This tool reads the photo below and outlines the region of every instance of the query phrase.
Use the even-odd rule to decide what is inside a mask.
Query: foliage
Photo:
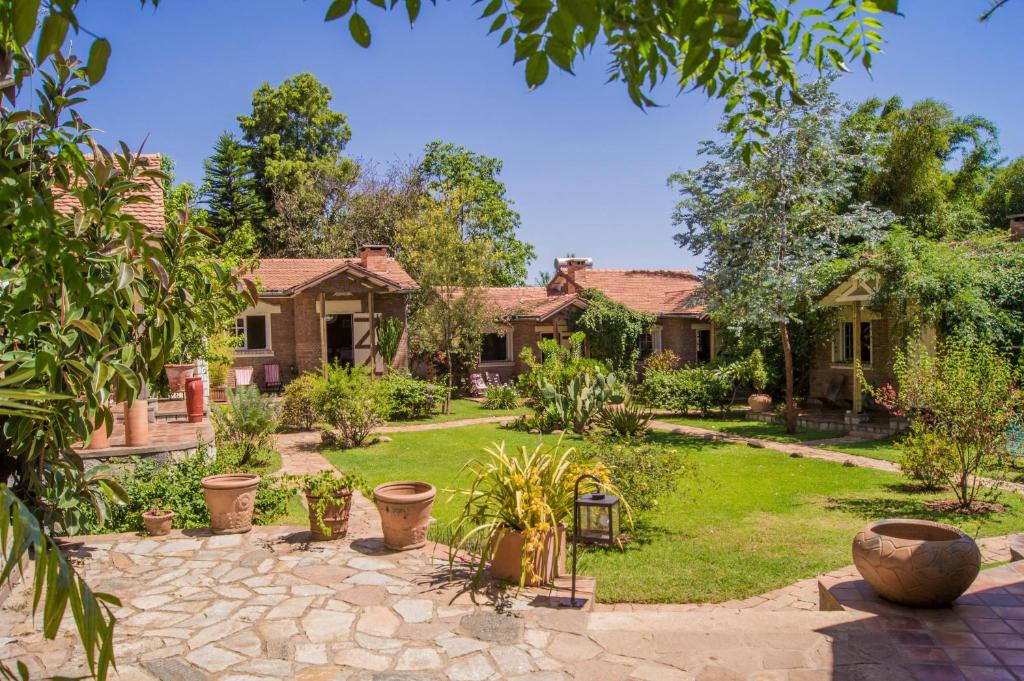
[[[228,373],[234,359],[234,349],[241,345],[243,339],[239,336],[235,336],[224,333],[218,333],[207,339],[205,357],[208,363],[208,375],[211,387],[222,387],[226,385]]]
[[[675,209],[674,222],[685,229],[674,238],[694,254],[706,256],[702,271],[711,317],[735,328],[762,332],[773,329],[780,334],[785,371],[787,428],[795,430],[794,370],[790,331],[800,320],[796,313],[810,308],[826,286],[833,260],[873,240],[892,222],[892,215],[852,201],[856,180],[873,162],[869,154],[855,150],[851,132],[839,124],[846,111],[830,88],[831,77],[802,87],[800,103],[769,104],[765,128],[772,133],[760,156],[748,163],[737,149],[723,142],[703,142],[699,153],[709,159],[701,168],[673,175],[669,182],[678,187],[683,198]]]
[[[644,360],[643,365],[645,372],[671,371],[680,367],[681,360],[670,348],[653,352]]]
[[[656,317],[651,313],[638,312],[622,304],[612,300],[596,289],[588,289],[582,293],[588,302],[588,306],[574,321],[576,329],[584,333],[593,356],[607,361],[612,370],[623,376],[632,376],[640,356],[639,340],[641,335],[649,330],[656,321]]]
[[[250,149],[243,145],[233,134],[225,132],[216,139],[212,156],[204,161],[204,177],[201,194],[208,211],[207,224],[222,242],[243,238],[250,240],[254,237],[253,229],[262,219],[260,202],[252,169]]]
[[[695,475],[698,466],[692,457],[657,443],[616,440],[600,440],[588,443],[579,449],[578,459],[584,462],[603,464],[610,472],[611,482],[616,486],[632,510],[642,513],[658,508],[658,497],[676,492],[682,475]]]
[[[747,360],[739,369],[738,377],[748,382],[756,393],[762,393],[767,387],[769,380],[769,376],[767,368],[764,361],[763,355],[760,349],[755,348]]]
[[[353,490],[360,490],[366,488],[366,482],[359,474],[353,474],[339,473],[333,470],[326,470],[318,473],[301,476],[288,476],[286,483],[291,486],[298,487],[309,497],[315,498],[310,507],[321,533],[326,536],[331,536],[333,530],[324,522],[324,517],[330,506],[338,504],[337,495],[351,495]]]
[[[506,186],[498,179],[504,164],[498,159],[478,154],[463,147],[435,140],[426,146],[423,158],[414,171],[419,184],[438,202],[454,204],[458,231],[462,241],[483,241],[494,255],[489,264],[487,286],[516,286],[525,283],[528,266],[536,257],[533,245],[518,240],[517,231],[521,225],[520,215],[513,209],[513,202],[506,197]]]
[[[383,423],[377,395],[367,370],[362,367],[342,367],[334,364],[327,367],[326,377],[320,380],[313,394],[318,417],[340,432],[342,447],[349,448],[361,446],[375,427]]]
[[[489,385],[482,405],[485,409],[498,410],[504,410],[513,409],[517,407],[519,403],[519,396],[515,387],[511,384]]]
[[[241,457],[239,463],[245,465],[256,462],[259,453],[271,448],[273,444],[273,435],[278,426],[276,409],[269,399],[262,395],[256,385],[249,385],[226,390],[227,400],[225,405],[212,404],[211,417],[215,430],[218,445],[227,444],[237,448]]]
[[[566,385],[543,383],[541,389],[540,407],[561,429],[571,429],[577,433],[583,433],[596,415],[604,408],[607,403],[618,396],[620,387],[615,373],[585,373],[573,378]]]
[[[407,420],[427,418],[442,403],[443,389],[427,382],[402,373],[391,373],[377,380],[374,387],[378,394],[377,397],[382,418],[386,419]]]
[[[648,372],[643,382],[636,390],[636,399],[651,407],[684,414],[691,407],[696,407],[705,417],[713,408],[726,409],[731,401],[735,382],[732,371],[723,367],[699,366],[690,368],[664,372]]]
[[[904,475],[922,484],[924,488],[932,490],[941,489],[946,478],[955,472],[948,468],[952,460],[947,453],[947,444],[934,433],[915,425],[908,436],[899,444],[899,454],[897,462]]]
[[[583,355],[585,336],[582,332],[575,332],[569,337],[568,346],[564,346],[555,339],[542,339],[536,343],[541,359],[537,360],[532,349],[526,346],[522,349],[519,359],[528,367],[528,371],[521,373],[517,376],[517,383],[520,394],[532,402],[536,408],[540,408],[543,386],[548,383],[560,390],[565,389],[570,381],[585,374],[595,374],[604,369],[602,364]]]
[[[990,184],[985,191],[981,199],[981,209],[985,216],[989,226],[995,229],[1005,229],[1011,215],[1024,214],[1024,157],[1019,157],[996,171]]]
[[[1020,390],[1021,371],[990,345],[959,338],[950,338],[938,348],[936,356],[930,355],[920,346],[915,346],[910,353],[898,353],[893,367],[897,385],[896,391],[874,391],[881,401],[889,394],[891,401],[886,404],[894,414],[908,416],[920,445],[929,448],[937,460],[934,475],[952,487],[962,510],[970,510],[979,492],[981,473],[1001,463],[1006,455],[1011,428],[1017,421],[1024,405],[1024,392]]]
[[[645,434],[652,418],[651,412],[640,403],[631,399],[627,399],[620,405],[607,405],[600,410],[595,418],[595,424],[609,432],[613,437],[627,439],[634,438]]]
[[[287,384],[283,392],[281,406],[281,421],[288,426],[302,430],[311,430],[316,420],[317,414],[315,403],[315,395],[320,379],[320,375],[310,372],[306,372]]]
[[[376,332],[377,336],[377,345],[383,361],[386,372],[389,372],[396,356],[404,329],[404,324],[400,319],[393,317],[385,317],[377,326]]]
[[[454,541],[450,544],[449,563],[453,564],[457,553],[467,545],[480,546],[475,581],[479,581],[487,561],[495,552],[503,535],[511,529],[524,535],[520,587],[534,578],[533,557],[542,550],[548,537],[554,537],[556,554],[561,537],[557,529],[570,523],[573,515],[573,486],[580,474],[587,473],[600,479],[602,488],[613,494],[620,493],[610,482],[608,469],[601,464],[580,465],[573,462],[574,449],[538,445],[531,451],[524,445],[517,454],[506,454],[504,441],[485,448],[486,459],[469,461],[464,468],[472,477],[470,488],[454,491],[466,499],[459,517],[451,523]]]

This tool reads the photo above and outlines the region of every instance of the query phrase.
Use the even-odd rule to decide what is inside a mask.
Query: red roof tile
[[[550,295],[545,287],[497,287],[484,289],[485,296],[490,304],[502,311],[515,317],[526,317],[543,319],[578,300],[579,296],[574,294]]]
[[[146,190],[139,193],[150,200],[124,205],[124,212],[134,217],[153,233],[161,233],[165,227],[164,204],[164,197],[163,188],[158,180],[154,178],[143,178],[139,180],[147,185]],[[81,206],[79,200],[72,194],[64,194],[56,197],[55,202],[55,207],[58,212],[68,215],[75,213]],[[139,159],[141,164],[147,168],[159,170],[160,166],[160,154],[140,154]]]
[[[346,268],[373,273],[398,289],[416,289],[417,285],[410,275],[402,268],[394,258],[386,257],[370,258],[367,268],[362,267],[360,257],[334,259],[272,258],[262,259],[254,270],[247,278],[258,282],[262,291],[268,291],[290,293],[314,283],[333,272]]]
[[[702,298],[702,284],[700,278],[688,271],[682,270],[635,270],[591,269],[576,270],[571,276],[582,289],[596,288],[610,298],[635,310],[662,315],[687,315],[702,316],[707,308]]]

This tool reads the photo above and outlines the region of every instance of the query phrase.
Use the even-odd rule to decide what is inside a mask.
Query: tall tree
[[[1024,213],[1024,157],[1020,157],[997,170],[989,187],[985,191],[981,201],[981,209],[990,228],[1001,230],[1006,230],[1010,216]]]
[[[233,134],[224,132],[216,139],[212,156],[204,161],[204,179],[202,185],[202,198],[206,205],[208,213],[208,225],[222,241],[228,241],[240,231],[251,230],[259,221],[259,199],[251,165],[249,149],[239,142]]]
[[[478,154],[463,147],[435,140],[426,146],[423,160],[417,166],[416,175],[423,186],[437,201],[448,204],[457,203],[455,217],[460,236],[465,242],[486,241],[492,245],[495,256],[492,260],[488,281],[491,286],[512,286],[524,284],[528,266],[536,257],[534,246],[519,239],[516,231],[521,227],[521,216],[514,210],[512,201],[507,198],[505,185],[499,178],[504,164],[498,159]]]
[[[891,214],[878,211],[867,204],[850,204],[857,176],[871,160],[866,153],[851,153],[840,122],[846,111],[830,88],[830,78],[802,86],[803,102],[771,105],[765,125],[770,135],[761,155],[746,163],[741,149],[725,141],[703,141],[699,153],[708,159],[701,168],[672,175],[668,181],[683,195],[672,220],[684,230],[674,237],[680,245],[706,258],[702,269],[712,317],[741,330],[777,330],[784,360],[787,430],[794,432],[797,412],[794,397],[794,373],[791,326],[800,322],[797,314],[823,292],[822,273],[850,245],[872,240],[891,222]],[[728,129],[728,118],[720,130]]]

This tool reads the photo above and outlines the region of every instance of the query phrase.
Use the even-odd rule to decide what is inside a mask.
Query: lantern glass
[[[579,523],[578,532],[579,539],[585,542],[607,545],[614,545],[619,534],[619,499],[613,495],[601,494],[591,494],[578,497],[577,502]]]

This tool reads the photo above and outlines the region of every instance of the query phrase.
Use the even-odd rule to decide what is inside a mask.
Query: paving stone
[[[395,568],[395,563],[385,560],[363,556],[359,556],[348,561],[348,566],[357,570],[364,571],[390,570]]]
[[[219,672],[245,659],[243,657],[235,653],[213,645],[209,645],[191,652],[186,656],[186,660],[195,665],[210,672]]]
[[[219,646],[238,653],[250,658],[257,658],[263,655],[263,642],[255,632],[250,629],[236,634],[219,642]]]
[[[349,640],[352,625],[356,618],[355,613],[313,609],[308,612],[302,619],[302,626],[310,641],[321,643]]]
[[[524,624],[522,620],[510,615],[488,611],[479,611],[463,617],[460,621],[460,628],[462,632],[471,637],[486,641],[502,643],[515,643],[521,641]]]
[[[407,623],[413,623],[426,622],[432,619],[433,615],[434,607],[433,601],[424,599],[402,599],[393,604],[392,607]]]
[[[292,677],[293,665],[290,661],[277,659],[265,658],[256,658],[241,663],[235,667],[235,671],[250,673],[265,676],[288,678]]]
[[[351,667],[372,671],[383,671],[387,669],[391,666],[391,658],[386,655],[357,648],[339,651],[334,657],[334,663]]]
[[[492,647],[489,652],[499,670],[506,675],[515,675],[528,673],[534,670],[534,666],[528,653],[523,650],[509,645]]]
[[[442,665],[442,661],[440,656],[437,651],[431,648],[407,648],[400,654],[396,663],[395,669],[401,671],[416,671],[440,669]]]
[[[143,662],[142,667],[161,681],[207,681],[208,675],[178,659],[158,659]]]
[[[286,598],[267,612],[265,616],[267,620],[296,618],[301,616],[314,600],[314,597],[304,597]]]
[[[576,662],[590,659],[599,655],[602,651],[601,647],[588,638],[578,635],[561,632],[555,635],[547,651],[551,657],[564,662]]]
[[[487,649],[490,644],[473,638],[465,637],[454,637],[443,639],[438,641],[439,645],[443,648],[449,658],[456,658],[471,653]]]
[[[484,655],[478,653],[467,657],[462,658],[448,665],[445,672],[451,681],[484,681],[490,677],[495,671],[492,665]]]
[[[358,646],[371,650],[392,651],[399,649],[408,642],[400,639],[379,637],[358,632],[354,634],[353,638]]]
[[[385,606],[369,606],[364,609],[358,620],[356,627],[357,631],[375,636],[390,637],[397,631],[401,623],[401,619],[389,608]]]
[[[326,645],[317,643],[296,643],[294,658],[296,662],[312,664],[328,664],[328,653]]]

